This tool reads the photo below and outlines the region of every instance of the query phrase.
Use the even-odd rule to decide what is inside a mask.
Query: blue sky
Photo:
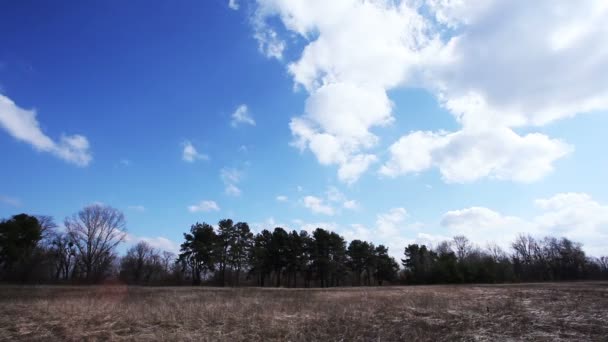
[[[474,2],[410,1],[212,1],[13,2],[0,4],[0,154],[4,162],[0,172],[0,217],[22,212],[51,215],[59,222],[89,203],[102,202],[125,211],[131,243],[142,239],[162,248],[176,250],[183,233],[196,221],[216,222],[225,217],[247,221],[257,230],[277,226],[293,229],[323,227],[338,231],[349,239],[361,238],[387,244],[395,256],[407,242],[433,243],[463,233],[483,247],[490,240],[505,246],[518,233],[564,235],[582,242],[593,255],[608,253],[608,187],[604,179],[608,165],[604,150],[608,143],[608,49],[608,9],[601,0],[572,5],[569,1],[540,1],[534,5],[492,0],[482,7]]]

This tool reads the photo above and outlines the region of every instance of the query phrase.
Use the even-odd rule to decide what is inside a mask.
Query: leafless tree
[[[53,217],[44,215],[35,216],[40,226],[41,241],[47,243],[55,237],[57,225],[54,221]]]
[[[534,255],[537,248],[537,244],[535,240],[532,236],[520,234],[512,244],[512,247],[515,252],[515,257],[517,257],[525,263],[531,263]]]
[[[456,250],[456,254],[457,258],[461,261],[465,259],[470,253],[473,248],[473,247],[470,241],[464,236],[460,235],[458,236],[454,236],[453,239],[453,244]]]
[[[126,222],[123,213],[116,209],[105,205],[95,204],[86,207],[71,217],[66,218],[65,225],[68,236],[76,248],[84,277],[88,281],[92,281],[103,274],[111,263],[116,246],[126,238]]]
[[[494,261],[497,262],[506,258],[507,258],[507,254],[506,253],[498,244],[494,243],[489,243],[487,246],[486,251],[487,249],[487,254],[491,256]]]
[[[599,265],[602,272],[608,272],[608,256],[602,256],[598,258],[597,257],[597,262]]]

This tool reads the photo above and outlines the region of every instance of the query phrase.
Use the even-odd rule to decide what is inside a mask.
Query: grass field
[[[0,340],[70,340],[75,341],[92,340],[279,341],[374,341],[453,340],[488,341],[523,340],[546,341],[608,341],[608,283],[563,283],[549,284],[475,286],[436,286],[318,289],[261,289],[251,288],[229,289],[205,288],[151,288],[116,286],[76,287],[32,287],[0,286]]]

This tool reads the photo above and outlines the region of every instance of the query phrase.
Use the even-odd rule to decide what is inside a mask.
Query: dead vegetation
[[[0,340],[67,341],[99,340],[262,341],[374,341],[449,340],[484,341],[509,340],[562,341],[605,341],[608,331],[608,283],[569,283],[563,284],[501,285],[491,286],[437,286],[313,289],[269,289],[247,288],[232,289],[175,287],[167,288],[128,287],[115,285],[90,287],[12,286],[0,287]]]

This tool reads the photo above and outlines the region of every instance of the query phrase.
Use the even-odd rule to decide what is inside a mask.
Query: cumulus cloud
[[[209,158],[207,155],[199,153],[191,142],[187,141],[183,143],[182,159],[187,162],[191,163],[196,161],[197,160],[208,160]]]
[[[346,209],[354,210],[359,208],[359,205],[357,201],[355,200],[348,200],[343,203],[343,207]]]
[[[222,168],[220,171],[220,177],[225,186],[225,193],[230,196],[241,196],[241,191],[237,186],[241,181],[243,176],[242,172],[237,169],[233,168]]]
[[[448,110],[462,127],[454,132],[412,132],[390,146],[390,159],[380,167],[382,175],[393,176],[438,168],[447,182],[467,182],[486,177],[503,180],[530,182],[540,179],[553,169],[555,162],[574,149],[566,143],[539,133],[518,134],[515,129],[519,127],[534,127],[582,113],[608,109],[608,24],[608,4],[600,0],[582,2],[543,0],[531,3],[512,1],[456,1],[434,0],[412,1],[383,1],[259,0],[255,18],[256,37],[262,47],[270,35],[281,41],[283,51],[285,42],[277,37],[278,28],[303,39],[304,47],[299,58],[288,63],[288,69],[297,88],[304,89],[309,95],[302,115],[293,118],[290,123],[294,147],[311,151],[322,165],[337,165],[339,179],[346,183],[356,182],[378,158],[375,151],[380,139],[372,130],[395,121],[393,106],[387,91],[400,87],[422,87],[434,95],[439,105]],[[417,140],[425,144],[419,152],[410,148]],[[282,27],[272,24],[277,17]],[[488,165],[478,171],[477,165]],[[506,153],[502,157],[492,152]]]
[[[275,197],[278,202],[286,202],[288,201],[288,197],[284,195],[279,195]]]
[[[241,124],[245,124],[255,126],[256,123],[249,112],[247,105],[243,104],[241,104],[233,113],[231,117],[232,119],[231,124],[234,128]]]
[[[35,110],[28,110],[18,107],[12,100],[5,96],[0,94],[0,126],[4,128],[8,133],[16,139],[27,143],[31,145],[37,150],[51,153],[60,158],[70,163],[83,167],[88,165],[92,159],[89,143],[86,137],[81,135],[61,135],[58,141],[53,140],[43,132],[37,119],[37,114]]]
[[[314,213],[320,213],[328,215],[340,214],[340,207],[345,209],[354,210],[359,208],[359,204],[356,200],[348,199],[336,186],[329,186],[323,197],[311,196],[306,196],[302,198],[302,203]]]
[[[192,205],[188,207],[188,210],[193,213],[196,212],[203,212],[218,211],[221,209],[220,208],[215,201],[209,200],[205,200],[201,201],[197,204]]]
[[[506,216],[495,211],[484,207],[471,207],[465,209],[449,211],[443,215],[440,222],[441,226],[447,228],[451,235],[464,235],[473,241],[482,245],[488,242],[493,242],[498,244],[505,249],[509,248],[509,244],[514,241],[518,234],[523,233],[537,234],[538,232],[533,224],[523,219],[512,216]]]
[[[179,244],[171,240],[161,236],[155,237],[136,236],[131,234],[127,234],[126,239],[125,239],[127,243],[134,245],[141,241],[148,243],[151,247],[156,248],[162,251],[165,251],[177,254],[179,253]]]
[[[377,245],[382,244],[389,248],[389,254],[398,260],[402,257],[404,247],[411,243],[428,241],[428,236],[419,232],[420,227],[420,223],[408,222],[409,215],[406,209],[402,207],[397,207],[378,214],[375,222],[371,227],[360,224],[353,224],[340,230],[340,232],[348,242],[357,239],[372,242]]]
[[[474,181],[485,177],[502,180],[508,180],[520,182],[532,182],[540,179],[553,170],[553,162],[573,151],[573,147],[557,139],[551,139],[545,135],[537,133],[532,133],[522,136],[518,135],[510,129],[502,127],[489,131],[459,131],[454,133],[417,131],[404,136],[391,146],[389,150],[391,157],[380,169],[381,174],[392,177],[403,174],[416,173],[426,170],[432,167],[437,167],[446,182],[464,183]]]
[[[364,152],[376,145],[379,139],[370,129],[391,124],[393,105],[387,95],[387,90],[397,85],[408,73],[411,66],[407,63],[420,58],[413,52],[428,46],[430,41],[420,34],[426,27],[420,15],[406,5],[393,6],[387,2],[341,1],[267,1],[259,0],[258,18],[279,17],[287,30],[297,34],[308,41],[299,60],[289,63],[288,69],[298,87],[305,89],[309,94],[303,115],[292,119],[290,126],[294,139],[294,145],[313,152],[321,164],[338,166],[340,180],[349,183],[355,182],[377,158],[374,154]]]
[[[236,11],[237,10],[241,7],[240,6],[237,0],[229,0],[228,3],[228,7],[231,9]]]
[[[605,247],[608,242],[608,205],[603,205],[594,200],[590,195],[583,193],[560,193],[548,198],[535,200],[535,204],[540,211],[532,219],[526,219],[514,216],[508,216],[484,207],[474,207],[450,211],[444,214],[440,224],[454,234],[463,234],[480,244],[490,241],[495,242],[508,249],[511,243],[519,233],[529,234],[540,237],[547,235],[558,236],[564,236],[576,241],[582,242],[586,251],[596,256],[605,253]]]
[[[303,203],[305,207],[309,209],[315,214],[322,214],[331,216],[335,214],[334,208],[330,205],[325,203],[324,199],[318,197],[312,196],[305,196],[303,199]]]
[[[232,184],[226,184],[225,189],[225,193],[230,196],[239,196],[241,195],[241,191],[236,185]]]

